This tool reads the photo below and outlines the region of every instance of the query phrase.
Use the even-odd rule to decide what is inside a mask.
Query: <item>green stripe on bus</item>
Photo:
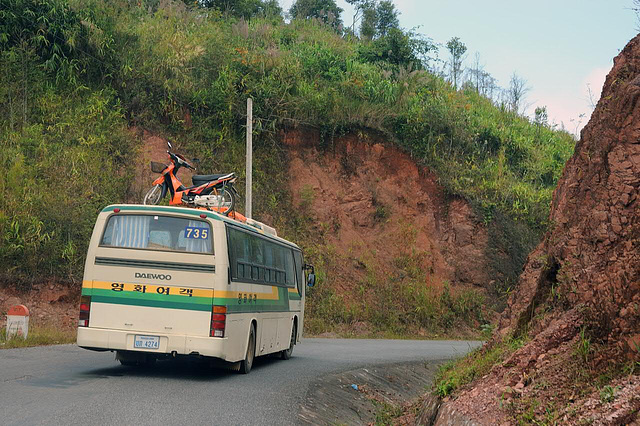
[[[192,297],[173,295],[165,295],[149,293],[133,292],[126,291],[118,292],[111,290],[83,288],[82,295],[86,295],[91,296],[92,302],[152,307],[159,307],[173,309],[193,310],[202,311],[211,311],[211,298],[205,297]]]
[[[207,297],[190,297],[174,295],[166,295],[126,291],[116,292],[112,290],[83,288],[82,295],[91,296],[92,302],[136,306],[155,307],[173,309],[204,311],[211,311],[212,305],[227,306],[227,313],[237,313],[283,311],[289,311],[289,299],[296,300],[297,295],[289,294],[286,288],[278,288],[278,300],[264,299],[259,299],[254,302],[246,302],[242,299],[234,298],[224,298],[214,297],[213,301]]]
[[[100,289],[92,288],[94,289],[86,289],[90,291],[92,296],[99,296],[113,298],[123,298],[143,300],[149,300],[168,301],[186,304],[200,304],[211,305],[211,297],[198,297],[196,296],[190,297],[182,295],[167,295],[147,292],[145,293],[133,291],[116,291],[108,289]]]

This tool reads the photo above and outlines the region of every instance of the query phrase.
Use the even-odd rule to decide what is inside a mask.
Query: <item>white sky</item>
[[[575,133],[585,125],[591,113],[587,84],[598,101],[603,82],[613,63],[613,59],[633,36],[637,34],[638,23],[632,10],[633,0],[540,0],[534,3],[515,0],[439,0],[394,0],[399,16],[401,26],[408,29],[412,28],[442,44],[456,35],[468,46],[466,65],[470,66],[476,51],[480,54],[482,64],[502,87],[507,87],[513,71],[525,79],[531,88],[525,101],[531,105],[527,113],[531,115],[536,106],[547,106],[550,121],[564,125],[568,131]],[[352,22],[352,7],[343,0],[336,1],[345,11],[342,18],[346,26]],[[279,0],[284,10],[288,10],[294,0]],[[439,57],[447,59],[446,48],[441,47]],[[580,114],[586,114],[581,120]]]

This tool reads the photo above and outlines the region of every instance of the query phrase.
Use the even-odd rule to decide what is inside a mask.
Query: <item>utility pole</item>
[[[246,204],[245,215],[248,219],[252,219],[252,106],[252,98],[247,98],[247,114],[246,137]]]

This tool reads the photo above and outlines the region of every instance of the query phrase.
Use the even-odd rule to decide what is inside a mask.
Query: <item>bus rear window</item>
[[[101,241],[101,246],[141,249],[213,254],[212,240],[213,236],[210,225],[205,221],[158,215],[113,215],[109,219]]]

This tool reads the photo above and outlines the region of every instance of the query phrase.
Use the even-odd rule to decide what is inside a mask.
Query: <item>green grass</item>
[[[397,262],[399,270],[404,271],[404,278],[397,277],[397,271],[387,267],[383,269],[370,258],[360,260],[361,267],[367,270],[367,277],[360,285],[361,295],[348,304],[344,301],[346,295],[340,294],[328,285],[324,274],[319,274],[318,286],[308,290],[306,307],[305,332],[316,335],[328,332],[351,337],[356,334],[373,337],[398,338],[414,337],[421,334],[433,338],[446,335],[451,337],[464,328],[467,332],[463,338],[478,338],[485,334],[487,329],[484,313],[484,297],[479,291],[451,289],[447,284],[440,290],[425,285],[424,278],[428,275],[420,267],[417,258],[420,254],[408,254],[401,262]],[[368,330],[353,332],[357,323],[367,323]],[[321,263],[315,267],[319,272],[324,270]]]
[[[415,329],[410,329],[403,332],[397,332],[386,330],[376,330],[363,333],[357,330],[351,329],[347,326],[342,327],[338,326],[330,329],[325,329],[319,334],[315,334],[308,331],[305,323],[305,337],[322,337],[324,333],[329,333],[329,336],[336,336],[340,338],[351,339],[375,339],[398,340],[482,340],[484,336],[483,332],[468,331],[462,332],[454,328],[438,333],[430,333],[419,335]]]
[[[76,340],[76,331],[66,331],[55,327],[49,326],[43,327],[38,326],[34,327],[30,327],[26,340],[20,337],[13,336],[7,340],[6,333],[6,329],[0,330],[0,349],[7,349],[37,346],[74,343]]]
[[[582,327],[579,336],[575,349],[574,348],[575,353],[583,364],[587,365],[589,361],[592,351],[591,339],[586,333],[586,327]]]
[[[375,426],[385,426],[394,424],[394,420],[403,415],[404,413],[403,408],[383,401],[381,402],[375,400],[371,400],[375,408],[376,417],[375,418]]]
[[[609,403],[614,401],[616,394],[619,390],[619,387],[614,387],[610,385],[605,385],[600,391],[600,399],[602,403]]]
[[[480,348],[473,351],[463,358],[456,360],[452,360],[441,366],[434,382],[433,392],[440,397],[444,397],[452,394],[462,387],[470,383],[476,378],[484,376],[496,365],[500,364],[511,354],[523,346],[526,340],[525,338],[512,338],[499,342],[495,342],[491,345]]]

